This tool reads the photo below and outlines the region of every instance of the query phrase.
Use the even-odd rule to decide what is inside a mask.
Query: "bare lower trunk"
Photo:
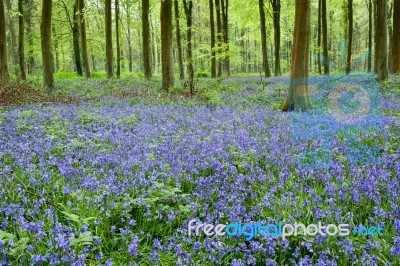
[[[174,9],[176,29],[176,33],[178,53],[178,58],[179,68],[180,78],[181,80],[184,79],[184,68],[182,50],[182,46],[180,28],[179,17],[179,5],[178,0],[174,0]]]
[[[25,16],[23,0],[18,0],[18,10],[20,14],[19,19],[19,25],[18,46],[18,55],[20,71],[21,78],[22,80],[26,80],[25,59],[25,49],[24,44],[25,32],[24,34],[25,28],[24,24]]]
[[[150,23],[149,19],[150,5],[149,0],[142,0],[142,41],[143,63],[145,77],[148,79],[151,78],[152,74],[151,63],[150,64],[151,57],[150,59],[151,50],[150,46],[151,42],[150,37]]]
[[[161,10],[160,14],[161,26],[161,42],[162,50],[161,48],[162,62],[163,86],[163,90],[169,91],[169,89],[174,83],[174,62],[173,58],[172,35],[172,0],[165,0],[161,2]]]
[[[119,12],[120,14],[119,7],[119,0],[115,0],[115,23],[116,29],[115,27],[116,33],[116,45],[117,61],[116,74],[118,78],[120,77],[121,73],[121,51],[120,42],[119,23]]]
[[[111,4],[111,0],[105,0],[105,23],[106,43],[106,63],[107,75],[108,79],[113,77],[113,57],[112,36],[112,19]]]
[[[346,74],[350,74],[351,68],[351,59],[352,53],[353,33],[353,0],[348,0],[348,40],[347,53],[346,70]]]
[[[259,0],[259,8],[260,20],[261,40],[262,49],[263,63],[263,70],[265,77],[270,77],[271,75],[269,67],[268,58],[267,40],[266,31],[265,15],[264,4],[264,0]]]
[[[392,58],[393,62],[393,73],[400,74],[400,1],[396,0],[394,1],[393,20],[393,54]]]
[[[7,59],[7,50],[6,37],[6,33],[5,26],[6,28],[5,19],[5,15],[4,4],[3,0],[0,0],[0,87],[9,83],[9,75]]]
[[[85,4],[85,0],[78,0],[79,19],[80,37],[82,53],[82,57],[84,73],[86,78],[90,78],[91,77],[88,52],[87,46],[86,29],[86,15]]]
[[[52,92],[54,86],[53,69],[52,57],[51,34],[52,8],[52,0],[42,0],[42,16],[40,28],[41,30],[41,44],[42,52],[43,72],[43,76],[44,84],[48,92]]]
[[[214,5],[213,0],[209,0],[210,17],[211,41],[211,74],[212,78],[215,78],[216,76],[216,61],[215,42],[215,31],[214,12]]]
[[[387,55],[388,55],[387,46],[387,0],[377,0],[377,26],[378,30],[377,35],[377,49],[376,53],[377,57],[377,69],[378,81],[383,81],[388,78]]]

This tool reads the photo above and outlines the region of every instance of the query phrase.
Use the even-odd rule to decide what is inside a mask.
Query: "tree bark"
[[[31,0],[25,0],[24,3],[27,8],[25,14],[26,12],[26,29],[28,45],[28,50],[27,52],[28,58],[27,62],[28,74],[34,74],[35,72],[35,64],[34,49],[33,30],[32,15],[33,1]]]
[[[82,53],[82,57],[84,73],[86,78],[91,78],[91,74],[90,69],[88,51],[87,47],[86,26],[86,15],[85,4],[85,0],[78,0],[78,5],[79,21],[80,37]]]
[[[283,107],[283,111],[304,111],[310,109],[311,105],[309,97],[310,96],[309,85],[309,55],[311,31],[310,23],[311,11],[311,0],[296,0],[295,17],[295,24],[293,42],[291,73],[291,79],[287,98],[285,100]]]
[[[6,0],[6,4],[8,12],[10,12],[9,15],[9,19],[8,21],[11,38],[11,47],[9,47],[8,52],[11,53],[12,58],[13,62],[13,68],[12,66],[13,73],[17,73],[18,72],[16,68],[19,63],[18,64],[18,59],[17,46],[18,48],[17,41],[16,32],[15,28],[14,19],[14,15],[12,15],[13,9],[12,11],[12,7],[11,0]]]
[[[25,33],[24,34],[25,28],[24,22],[25,18],[25,14],[24,9],[23,0],[18,0],[18,12],[20,13],[19,18],[19,25],[18,46],[18,55],[21,79],[24,81],[26,80],[25,59],[25,47],[24,43]]]
[[[213,0],[209,0],[210,19],[211,39],[211,74],[212,78],[216,78],[216,61],[215,42],[216,42],[215,37],[215,30],[214,11],[214,5]]]
[[[43,78],[45,87],[49,93],[52,91],[54,86],[53,68],[52,57],[51,34],[52,12],[52,0],[42,0],[42,16],[40,28],[41,30],[41,45],[42,51],[43,73]]]
[[[179,5],[178,0],[174,0],[174,10],[176,29],[177,46],[178,50],[178,59],[179,67],[180,79],[183,80],[184,78],[184,68],[182,50],[182,46],[180,29],[179,16],[180,18],[179,11]]]
[[[192,14],[193,4],[192,0],[183,0],[183,2],[185,13],[186,18],[187,34],[187,62],[190,87],[190,93],[193,94],[193,89],[194,69],[193,64],[192,43]]]
[[[151,42],[150,37],[150,23],[149,19],[150,5],[149,0],[142,0],[142,31],[143,61],[144,73],[146,78],[148,79],[152,77],[151,60],[150,56],[151,54],[151,50],[150,46]]]
[[[78,9],[78,1],[80,0],[75,0],[75,2],[73,8],[73,21],[71,21],[69,12],[67,7],[63,1],[65,11],[71,27],[72,32],[73,42],[74,58],[76,70],[78,76],[83,76],[82,64],[80,54],[79,32],[79,16],[77,15]]]
[[[387,26],[388,30],[388,41],[389,45],[388,52],[388,69],[389,73],[393,73],[393,32],[392,21],[389,22],[389,18],[391,21],[393,9],[393,3],[391,3],[389,10],[387,14],[388,18],[388,22]]]
[[[322,0],[321,5],[322,11],[321,9],[322,29],[322,39],[323,53],[323,57],[324,57],[322,62],[324,67],[324,73],[325,75],[329,75],[330,71],[329,61],[328,46],[328,34],[327,27],[328,29],[327,20],[327,7],[326,0]]]
[[[369,0],[368,5],[369,16],[368,29],[368,70],[366,70],[370,73],[372,70],[372,42],[373,42],[372,38],[372,34],[373,28],[372,29],[373,23],[373,17],[372,19],[373,9],[372,0]]]
[[[394,1],[393,20],[393,58],[392,56],[393,62],[393,73],[400,74],[400,1],[396,0]]]
[[[347,52],[346,69],[346,73],[347,75],[350,74],[351,70],[351,59],[352,53],[353,33],[353,0],[348,0],[348,39]]]
[[[169,89],[174,83],[174,62],[173,58],[172,35],[172,0],[163,0],[161,3],[160,19],[161,21],[161,36],[162,64],[163,84],[162,86],[164,90],[169,91]]]
[[[6,31],[5,14],[4,4],[3,0],[0,0],[0,86],[8,85],[9,81],[8,61],[7,54]]]
[[[112,29],[112,19],[111,4],[111,0],[105,0],[105,31],[106,37],[105,35],[106,41],[106,60],[107,78],[112,78],[114,74],[113,71],[113,60]]]
[[[221,60],[222,40],[222,31],[221,12],[221,6],[220,1],[222,0],[215,0],[216,11],[217,19],[217,42],[218,50],[217,57],[218,61],[217,76],[220,77],[222,76],[222,64]]]
[[[322,0],[319,0],[318,3],[318,21],[317,38],[317,42],[318,52],[317,57],[318,73],[321,74],[322,74],[321,61],[321,40],[322,27],[321,23],[322,19]]]
[[[281,31],[280,24],[280,20],[281,4],[280,0],[272,0],[273,15],[274,33],[274,39],[275,51],[274,49],[275,55],[275,76],[281,76],[280,53]]]
[[[377,59],[377,69],[378,81],[385,81],[388,77],[387,54],[388,56],[387,45],[387,0],[377,0],[377,30],[378,28],[377,35],[377,49],[376,53]]]
[[[263,69],[264,75],[265,77],[269,77],[272,75],[271,74],[268,61],[268,54],[267,43],[266,28],[265,15],[264,4],[264,0],[259,0],[259,8],[260,20],[261,40],[262,47],[263,65]]]
[[[121,72],[121,55],[120,38],[119,23],[120,17],[119,12],[120,14],[119,7],[119,0],[115,0],[115,17],[116,43],[117,62],[116,70],[116,74],[117,78],[120,78]]]
[[[221,11],[222,19],[222,26],[223,40],[225,48],[224,55],[224,68],[227,76],[230,76],[230,56],[229,39],[229,35],[228,28],[229,30],[228,22],[229,22],[228,18],[229,4],[229,0],[221,0],[221,7],[222,13]]]

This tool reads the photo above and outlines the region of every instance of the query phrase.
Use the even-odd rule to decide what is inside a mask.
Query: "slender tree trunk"
[[[395,0],[394,2],[393,19],[393,57],[392,55],[393,63],[393,73],[400,74],[400,2],[399,0]]]
[[[6,3],[7,9],[9,13],[9,19],[8,21],[11,38],[11,47],[10,47],[8,52],[11,53],[13,62],[13,68],[12,66],[13,73],[17,73],[18,58],[17,47],[18,47],[17,42],[16,32],[15,28],[13,11],[12,9],[11,0],[6,0]]]
[[[378,47],[378,23],[377,4],[377,0],[374,0],[373,3],[374,3],[373,7],[374,23],[374,73],[377,74],[378,72],[378,65],[377,67],[378,61],[377,55]]]
[[[215,42],[216,42],[215,37],[215,30],[214,11],[214,5],[213,0],[209,0],[210,19],[211,39],[211,74],[212,78],[216,78],[216,61]]]
[[[0,86],[8,85],[9,81],[8,60],[7,55],[7,51],[6,32],[5,13],[4,4],[3,0],[0,0]]]
[[[169,88],[174,85],[174,62],[173,58],[172,35],[172,0],[165,0],[161,2],[161,10],[160,14],[161,26],[161,40],[162,62],[163,84],[163,89],[169,92]]]
[[[224,57],[224,68],[227,76],[230,76],[230,56],[229,39],[229,35],[228,28],[229,30],[228,22],[229,22],[228,18],[229,4],[229,0],[221,0],[221,7],[222,13],[221,11],[222,19],[222,23],[223,41],[225,46]]]
[[[218,54],[217,52],[218,63],[217,76],[220,77],[222,76],[222,64],[221,60],[222,40],[222,31],[221,12],[221,6],[220,1],[222,0],[215,0],[216,9],[217,19],[217,38]]]
[[[186,17],[187,35],[187,60],[190,90],[191,90],[190,93],[193,94],[193,89],[194,69],[193,64],[192,43],[192,14],[193,4],[192,0],[183,0],[183,3]]]
[[[310,93],[309,88],[309,57],[310,43],[311,29],[310,25],[311,9],[311,0],[296,0],[295,17],[295,23],[293,43],[292,61],[291,70],[291,78],[289,90],[287,98],[285,100],[283,108],[284,111],[304,111],[310,109],[311,105],[309,97]]]
[[[52,0],[42,0],[42,16],[40,28],[41,32],[41,45],[42,51],[43,73],[43,78],[45,87],[49,93],[52,91],[54,86],[53,68],[52,57],[51,34],[52,12]]]
[[[91,77],[89,61],[86,32],[86,15],[85,4],[85,0],[78,0],[79,19],[80,37],[82,53],[82,57],[84,73],[86,78],[90,78]]]
[[[281,4],[280,0],[272,0],[273,14],[274,34],[275,54],[275,76],[280,76],[281,74],[280,55],[280,51],[281,33],[280,20]]]
[[[179,16],[180,18],[179,11],[179,5],[178,0],[174,0],[174,12],[175,16],[176,32],[177,43],[178,53],[178,59],[179,67],[180,79],[183,80],[184,78],[184,68],[182,50],[182,46],[180,29]]]
[[[82,64],[80,54],[79,32],[79,24],[78,7],[78,1],[80,0],[75,0],[74,6],[73,9],[73,22],[69,22],[73,25],[71,26],[72,32],[73,42],[74,58],[76,69],[78,76],[83,76]],[[68,8],[65,4],[64,7],[68,18],[70,17],[69,14]]]
[[[263,65],[263,69],[264,75],[265,77],[269,77],[272,75],[271,74],[268,61],[268,54],[267,43],[266,28],[265,15],[264,4],[264,0],[259,0],[259,7],[260,21],[261,39],[262,47]]]
[[[348,39],[347,54],[346,69],[346,73],[347,75],[350,74],[351,70],[351,59],[352,53],[353,33],[353,0],[348,0]]]
[[[391,21],[393,9],[393,3],[391,3],[388,13],[388,26],[387,24],[388,30],[388,40],[389,44],[388,57],[388,67],[389,73],[393,73],[393,32],[392,21],[389,22],[389,18]]]
[[[388,77],[388,69],[387,58],[388,54],[387,47],[387,0],[377,0],[377,30],[378,28],[377,37],[377,49],[376,53],[377,57],[377,69],[378,81],[385,81]]]
[[[127,33],[128,51],[128,62],[129,72],[132,73],[133,71],[133,67],[132,56],[133,58],[132,52],[133,54],[132,47],[132,39],[131,41],[132,35],[131,16],[130,3],[126,2],[125,1],[126,7],[126,15]]]
[[[52,32],[53,40],[52,38],[53,48],[54,46],[53,50],[55,54],[55,66],[53,61],[52,63],[54,73],[60,69],[59,50],[58,52],[59,45],[59,41],[57,35],[56,29],[54,23],[52,25]]]
[[[113,71],[113,60],[112,29],[112,17],[111,4],[111,0],[105,0],[105,18],[106,48],[106,62],[107,76],[108,78],[112,78],[114,74]]]
[[[322,21],[322,35],[323,55],[323,59],[324,73],[325,75],[329,75],[330,71],[329,61],[328,46],[328,34],[327,27],[328,29],[327,20],[327,7],[326,0],[322,0],[321,5],[322,11],[321,9]]]
[[[321,74],[322,74],[321,61],[321,40],[321,34],[322,30],[321,26],[322,16],[322,0],[319,0],[318,3],[318,18],[317,41],[318,54],[317,57],[318,73]]]
[[[150,5],[149,0],[142,0],[142,31],[143,61],[144,73],[146,78],[148,79],[152,77],[151,60],[150,55],[151,51],[150,44],[151,46],[150,33],[150,23],[149,19]]]
[[[18,46],[18,54],[20,71],[21,79],[25,81],[26,80],[25,59],[25,52],[24,41],[25,35],[24,30],[25,32],[25,27],[24,23],[25,17],[24,7],[23,0],[18,0],[18,10],[20,14],[19,19],[19,25]]]
[[[28,45],[28,52],[27,50],[28,59],[27,64],[28,62],[28,73],[30,74],[34,74],[35,72],[35,64],[34,49],[33,30],[32,15],[33,1],[31,0],[26,0],[24,1],[26,8],[27,6],[26,15],[26,23],[27,27],[26,29]]]
[[[373,22],[373,17],[372,19],[373,9],[372,0],[369,0],[368,7],[369,16],[368,31],[368,72],[370,73],[372,70],[372,40]]]
[[[116,43],[117,61],[117,65],[116,74],[117,78],[120,78],[121,72],[121,55],[120,38],[119,23],[120,17],[119,12],[120,14],[119,7],[119,0],[115,0],[115,23],[116,29],[115,27],[116,33]]]

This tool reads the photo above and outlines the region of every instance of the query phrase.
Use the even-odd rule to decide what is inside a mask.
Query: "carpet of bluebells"
[[[218,82],[226,92],[232,86],[239,88],[235,93],[207,92],[205,99],[164,102],[132,100],[109,97],[76,105],[57,104],[14,106],[0,109],[0,265],[283,265],[400,265],[400,82],[394,78],[376,89],[380,108],[355,128],[335,128],[322,103],[329,93],[331,81],[337,77],[313,77],[309,81],[318,92],[313,99],[315,108],[310,113],[302,113],[300,123],[297,114],[283,113],[277,109],[287,90],[288,78],[265,79],[262,85],[256,78],[236,78]],[[316,223],[320,221],[327,224],[379,225],[384,228],[384,236],[294,236],[286,238],[258,236],[248,242],[245,237],[187,236],[187,222],[194,218],[204,223],[257,222]],[[317,151],[321,148],[321,138],[329,138],[330,161],[326,164],[313,167],[304,162],[305,150]],[[376,86],[371,75],[350,76],[352,81],[371,87]],[[364,160],[362,154],[372,155],[380,160]],[[305,121],[307,126],[292,129]]]

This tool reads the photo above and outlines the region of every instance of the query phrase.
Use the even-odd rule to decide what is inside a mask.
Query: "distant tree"
[[[399,0],[395,0],[394,2],[393,19],[393,54],[392,58],[393,62],[393,73],[400,74],[400,2]]]
[[[174,8],[175,22],[176,36],[177,40],[178,56],[178,61],[179,67],[180,79],[183,80],[184,78],[184,68],[182,50],[182,45],[181,36],[179,18],[180,20],[179,9],[179,4],[178,0],[174,0]]]
[[[80,41],[81,41],[82,57],[84,73],[86,78],[90,78],[91,77],[89,61],[89,58],[87,46],[86,27],[86,15],[85,4],[85,0],[78,0],[79,23]]]
[[[385,81],[388,77],[388,70],[387,55],[388,57],[387,40],[387,0],[377,0],[377,45],[376,56],[378,81]]]
[[[22,80],[26,80],[25,59],[25,46],[24,42],[25,34],[25,22],[24,24],[25,18],[24,5],[23,0],[18,0],[19,23],[18,46],[18,55],[20,71],[21,78]]]
[[[272,75],[271,74],[268,61],[268,54],[267,43],[266,28],[265,15],[264,4],[264,0],[259,0],[259,7],[260,21],[261,39],[262,49],[263,65],[263,69],[264,75],[265,77],[269,77]]]
[[[9,83],[9,75],[8,68],[7,51],[6,32],[5,13],[4,4],[3,0],[0,0],[0,85],[5,85]]]
[[[121,72],[121,56],[120,37],[119,23],[120,17],[120,13],[119,0],[115,0],[115,23],[116,29],[115,27],[116,35],[116,46],[117,60],[117,64],[116,75],[119,79],[120,78]]]
[[[53,90],[54,84],[53,69],[52,52],[51,37],[52,9],[52,0],[42,0],[42,15],[40,28],[41,30],[41,44],[42,52],[43,74],[43,78],[45,87],[49,92]]]
[[[148,79],[151,78],[152,74],[151,63],[150,65],[151,57],[150,59],[151,52],[150,43],[151,45],[150,36],[150,20],[149,22],[150,5],[149,0],[142,0],[142,40],[143,64],[145,77]],[[162,3],[164,2],[163,0]]]
[[[322,62],[323,62],[324,70],[324,74],[327,75],[330,73],[329,61],[328,58],[329,58],[328,51],[328,34],[327,27],[328,29],[327,22],[327,7],[326,0],[321,0],[321,10],[322,38],[323,54],[324,58]]]
[[[210,27],[211,51],[211,74],[212,78],[215,78],[216,76],[216,53],[215,49],[216,47],[215,30],[214,11],[214,4],[213,0],[209,0],[210,21]]]
[[[108,78],[112,78],[114,73],[113,72],[113,55],[112,34],[112,17],[111,4],[111,0],[105,0],[105,31],[106,37],[105,35],[106,41],[106,58],[107,76]]]
[[[346,70],[346,74],[349,74],[351,70],[351,59],[352,53],[353,33],[353,0],[348,0],[347,13],[348,11],[348,32],[347,49],[347,53]]]
[[[169,88],[174,85],[174,62],[173,58],[172,35],[172,0],[163,0],[161,3],[160,19],[161,21],[161,39],[162,61],[163,89],[169,92]]]
[[[280,76],[281,74],[280,55],[280,51],[281,31],[280,21],[281,5],[281,1],[279,0],[271,0],[272,7],[273,13],[274,36],[274,40],[275,66],[275,76]]]
[[[296,0],[295,5],[295,22],[292,53],[291,72],[290,86],[289,87],[288,94],[283,105],[283,111],[303,111],[311,109],[309,85],[309,57],[310,45],[311,29],[310,25],[311,9],[311,0]]]
[[[189,80],[191,92],[191,95],[193,92],[193,87],[194,71],[193,62],[192,41],[192,14],[193,4],[192,0],[183,0],[183,2],[185,13],[186,18],[187,34],[187,61]]]

